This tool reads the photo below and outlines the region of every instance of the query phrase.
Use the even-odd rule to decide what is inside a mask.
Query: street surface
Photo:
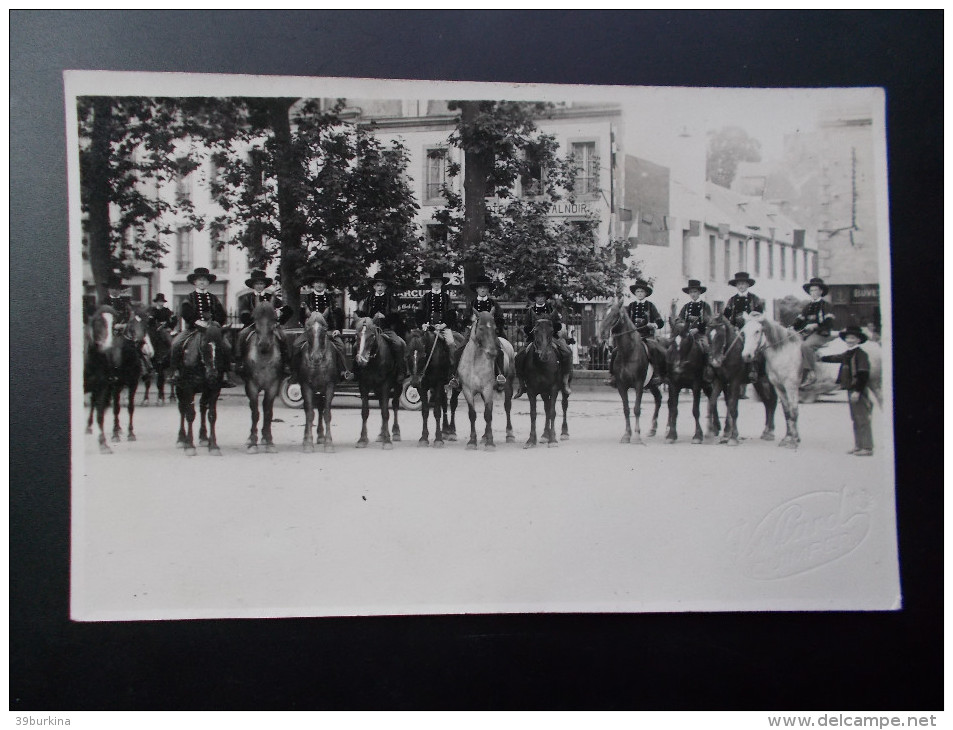
[[[465,450],[469,428],[465,400],[457,411],[458,440],[440,449],[418,447],[420,412],[400,412],[401,441],[387,452],[377,444],[355,449],[360,430],[359,400],[345,396],[332,415],[336,453],[301,453],[304,412],[277,406],[274,433],[278,454],[245,453],[250,416],[244,396],[230,395],[221,400],[217,433],[223,456],[213,458],[203,446],[191,458],[175,447],[179,419],[176,406],[136,407],[136,442],[114,443],[112,455],[99,454],[95,435],[78,434],[82,454],[74,470],[73,615],[80,619],[523,611],[609,611],[888,608],[897,603],[892,450],[885,441],[886,413],[874,410],[875,457],[861,459],[844,453],[854,445],[848,409],[842,392],[800,408],[800,449],[778,448],[786,426],[779,406],[775,443],[761,441],[764,407],[754,399],[740,402],[741,445],[692,444],[690,401],[681,400],[678,444],[664,443],[666,404],[661,409],[658,435],[648,439],[650,395],[643,403],[642,445],[619,444],[624,425],[618,394],[608,389],[574,394],[569,411],[570,438],[553,448],[523,449],[530,428],[526,397],[513,401],[516,443],[506,444],[501,403],[494,416],[495,452]],[[372,440],[380,429],[379,409],[374,407],[367,426]]]

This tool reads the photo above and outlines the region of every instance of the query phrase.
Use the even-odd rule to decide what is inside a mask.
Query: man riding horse
[[[821,347],[831,341],[832,337],[831,333],[834,317],[829,308],[830,306],[824,299],[829,290],[823,279],[815,277],[801,287],[811,296],[811,301],[806,304],[799,315],[795,320],[793,327],[800,335],[814,357],[807,360],[802,382],[802,386],[809,385],[817,379],[811,360],[816,360],[816,351]]]
[[[406,344],[394,329],[400,324],[400,317],[397,299],[388,289],[393,283],[383,274],[378,272],[369,281],[373,289],[372,293],[363,301],[359,305],[356,311],[357,317],[369,317],[381,328],[383,337],[391,348],[396,362],[398,382],[403,382],[407,376],[407,368],[405,358]]]
[[[107,296],[102,304],[112,307],[116,313],[116,317],[114,321],[114,329],[117,334],[122,333],[134,313],[131,298],[122,294],[125,287],[121,277],[114,273],[107,278]],[[143,376],[149,376],[154,369],[150,358],[140,351],[139,355],[142,366]]]
[[[533,333],[536,324],[539,319],[547,319],[552,322],[553,338],[553,343],[559,363],[560,372],[562,376],[562,392],[571,395],[570,381],[572,368],[572,355],[568,345],[565,340],[556,336],[562,326],[560,315],[554,303],[550,301],[552,294],[544,284],[538,282],[528,295],[531,300],[525,311],[523,328],[527,338],[527,342],[516,355],[516,373],[519,381],[518,390],[514,397],[518,397],[525,392],[525,385],[521,376],[522,366],[529,349],[532,345]]]
[[[346,380],[350,380],[355,376],[347,367],[344,343],[340,331],[344,329],[344,312],[337,306],[335,298],[328,288],[328,277],[322,272],[318,271],[304,278],[303,284],[309,288],[304,292],[301,300],[300,315],[302,326],[306,323],[312,313],[319,312],[324,317],[328,327],[328,337],[335,355],[341,376]]]
[[[293,309],[289,306],[283,305],[280,294],[264,291],[273,284],[273,279],[260,270],[254,270],[244,284],[254,290],[239,297],[239,318],[244,327],[239,336],[239,353],[236,353],[236,369],[241,375],[244,361],[243,355],[245,346],[254,328],[253,313],[258,304],[270,302],[278,315],[278,323],[275,329],[275,338],[278,344],[282,362],[282,373],[285,377],[291,374],[291,355],[283,327],[293,315]]]
[[[186,346],[199,330],[205,330],[213,320],[223,327],[226,322],[226,312],[220,301],[207,287],[218,278],[205,267],[198,267],[186,278],[195,288],[182,303],[180,314],[185,323],[185,330],[177,335],[172,342],[171,363],[175,373],[181,370]],[[220,388],[234,387],[234,383],[229,380],[226,373],[222,371]],[[226,338],[223,342],[226,357],[225,362],[231,362],[230,346]]]
[[[756,312],[764,314],[765,302],[747,289],[755,285],[755,280],[751,278],[747,272],[737,272],[734,278],[727,283],[737,288],[738,293],[729,298],[722,313],[725,319],[735,327],[742,328],[745,322],[745,314],[750,314]],[[747,363],[748,367],[747,377],[750,383],[757,382],[759,362]]]
[[[449,282],[448,278],[443,276],[442,272],[434,271],[430,276],[425,278],[424,284],[430,287],[430,291],[426,292],[420,299],[416,313],[417,324],[424,332],[432,328],[440,339],[445,342],[450,358],[450,370],[452,374],[450,385],[455,388],[459,388],[459,383],[456,377],[456,371],[460,353],[453,338],[454,330],[457,326],[457,313],[449,294],[443,289]]]
[[[690,301],[683,306],[679,314],[678,318],[684,322],[689,336],[693,338],[704,354],[707,360],[709,349],[706,333],[707,327],[713,315],[710,305],[699,297],[706,291],[707,287],[702,286],[699,280],[690,279],[687,286],[681,289],[690,296]],[[709,364],[705,364],[703,377],[706,381],[712,382],[714,374]]]
[[[666,355],[663,348],[656,338],[656,332],[664,326],[664,321],[654,304],[647,299],[653,292],[652,287],[645,280],[639,279],[629,288],[636,299],[627,306],[627,311],[646,347],[653,369],[653,375],[648,385],[658,387],[661,383],[661,375],[664,371]],[[609,357],[608,368],[611,376],[606,380],[606,384],[617,387],[616,379],[612,367],[617,351],[613,350]]]
[[[498,338],[505,338],[502,310],[496,301],[490,295],[496,284],[484,273],[472,281],[469,286],[476,296],[468,303],[465,318],[468,325],[464,333],[464,341],[469,340],[470,329],[475,321],[478,312],[487,312],[493,315],[496,334]],[[501,346],[496,358],[495,369],[497,373],[496,382],[494,387],[499,393],[504,390],[506,379],[503,374],[504,366],[504,352]]]
[[[155,297],[152,305],[147,312],[147,319],[151,326],[157,329],[162,328],[168,331],[172,330],[176,323],[172,310],[166,305],[167,301],[164,294],[158,293]]]

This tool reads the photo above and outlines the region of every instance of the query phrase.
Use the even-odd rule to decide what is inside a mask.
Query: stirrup
[[[459,380],[456,376],[452,376],[448,382],[448,386],[452,389],[460,389],[460,384]]]
[[[505,375],[499,373],[496,377],[496,383],[500,384],[502,385],[506,383],[506,379]]]
[[[349,381],[353,379],[354,377],[354,373],[350,371],[346,370],[342,371],[342,376],[345,381]]]

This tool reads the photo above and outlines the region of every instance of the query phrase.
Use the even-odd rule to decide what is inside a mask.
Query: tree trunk
[[[301,283],[299,272],[308,259],[302,244],[305,224],[302,215],[298,191],[298,185],[302,177],[299,163],[292,145],[289,111],[296,99],[288,98],[277,98],[266,101],[274,137],[276,160],[276,175],[280,241],[280,263],[279,267],[284,303],[294,309],[295,313],[290,321],[296,324],[299,316]]]
[[[113,110],[111,100],[106,97],[97,97],[93,103],[93,121],[90,146],[86,159],[87,163],[83,172],[83,182],[87,195],[87,212],[88,256],[96,288],[97,302],[104,303],[107,293],[106,282],[113,269],[113,259],[110,242],[109,204],[110,200],[110,143]]]
[[[464,221],[462,231],[462,253],[464,273],[464,283],[468,284],[484,272],[484,263],[471,255],[473,247],[482,240],[485,232],[486,214],[487,179],[492,169],[493,161],[492,157],[477,150],[464,149]],[[472,124],[479,111],[479,101],[466,101],[461,104],[461,121],[463,125]]]

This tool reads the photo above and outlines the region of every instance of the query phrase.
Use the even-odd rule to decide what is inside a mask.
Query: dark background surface
[[[890,13],[688,12],[161,12],[11,11],[11,272],[10,710],[148,709],[569,708],[608,709],[940,709],[943,705],[941,385],[942,215],[942,12]],[[905,608],[894,613],[474,616],[80,624],[68,620],[69,546],[68,249],[66,159],[62,70],[101,69],[589,84],[788,87],[881,86],[887,89],[900,549]]]

